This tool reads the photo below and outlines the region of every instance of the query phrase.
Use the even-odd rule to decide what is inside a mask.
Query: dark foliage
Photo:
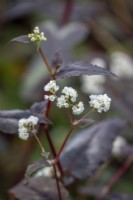
[[[58,69],[60,67],[61,67],[63,61],[62,60],[61,51],[57,51],[54,56],[52,62],[52,67]]]
[[[108,196],[105,200],[133,200],[133,196],[128,194],[122,193],[114,193],[116,194],[112,194]]]
[[[23,181],[16,186],[11,189],[10,188],[9,195],[9,199],[12,200],[17,200],[15,199],[24,200],[37,200],[35,199],[42,200],[58,200],[58,195],[56,185],[56,183],[54,179],[52,179],[44,177],[35,177],[31,179],[30,178],[30,183],[27,185],[24,184],[24,181]],[[67,191],[62,187],[61,186],[61,191],[63,198],[63,200],[67,200],[69,199]]]
[[[38,170],[44,167],[50,167],[51,166],[50,162],[47,161],[49,160],[40,159],[42,160],[38,160],[33,163],[34,164],[29,165],[26,171],[25,176],[25,177],[27,180],[28,181],[31,175]]]
[[[69,142],[64,152],[61,157],[61,161],[65,170],[71,175],[75,177],[75,178],[82,179],[89,177],[91,177],[96,170],[105,162],[106,162],[109,157],[111,154],[112,148],[112,144],[115,138],[119,135],[126,124],[124,120],[116,119],[112,119],[114,120],[107,120],[100,123],[77,133],[75,137]]]
[[[88,75],[100,75],[115,76],[114,74],[113,74],[109,71],[105,69],[95,65],[89,63],[84,61],[81,61],[77,62],[69,63],[65,65],[58,69],[56,74],[56,78],[64,78],[68,77],[79,76],[83,74]]]
[[[19,42],[26,43],[30,43],[31,41],[28,37],[27,35],[24,35],[17,37],[11,40],[11,42]]]
[[[11,110],[7,111],[3,110],[0,111],[0,131],[4,133],[6,133],[13,134],[18,132],[18,123],[19,119],[23,118],[27,118],[32,115],[37,116],[39,119],[39,123],[44,123],[46,124],[51,123],[45,116],[44,118],[44,113],[47,106],[47,101],[42,101],[44,102],[41,102],[33,104],[29,110]]]

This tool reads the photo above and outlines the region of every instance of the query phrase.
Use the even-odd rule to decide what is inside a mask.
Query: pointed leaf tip
[[[12,39],[11,42],[17,42],[26,43],[30,43],[31,41],[28,37],[27,35],[21,35],[23,36],[19,36]]]

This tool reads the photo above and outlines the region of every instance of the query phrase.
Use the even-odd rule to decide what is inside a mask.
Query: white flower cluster
[[[57,107],[62,108],[62,107],[69,108],[69,103],[67,102],[67,98],[63,95],[62,95],[58,98],[57,99]]]
[[[108,97],[107,94],[103,94],[105,95],[90,95],[90,99],[91,99],[89,102],[91,107],[96,108],[99,113],[103,112],[101,111],[107,112],[109,110],[111,101],[111,98]]]
[[[59,90],[59,86],[56,85],[56,81],[55,80],[51,80],[44,88],[44,91],[51,93],[48,95],[44,95],[44,98],[50,100],[50,101],[54,101],[56,98],[57,102],[57,107],[62,108],[72,108],[73,113],[77,115],[81,114],[84,110],[84,104],[81,102],[79,102],[79,103],[75,105],[74,103],[76,102],[78,95],[76,90],[71,87],[64,87],[62,91],[62,95],[59,97],[56,96],[56,92]]]
[[[44,40],[46,41],[47,39],[48,38],[44,37],[44,32],[41,32],[41,34],[38,26],[36,26],[33,31],[33,33],[29,34],[28,35],[29,39],[34,42],[40,42]]]
[[[57,97],[57,106],[60,108],[65,107],[63,108],[67,108],[72,107],[73,114],[77,115],[81,114],[84,110],[84,104],[81,102],[77,103],[79,104],[73,105],[74,102],[76,102],[78,95],[76,90],[71,87],[64,87],[64,88],[62,91],[63,96],[62,94],[58,99]]]
[[[37,125],[39,119],[38,118],[34,116],[30,116],[30,117],[26,119],[27,118],[23,118],[19,120],[18,125],[19,126],[18,131],[19,137],[24,140],[27,140],[29,136],[29,132],[30,133],[35,130],[35,128]]]
[[[56,93],[59,89],[59,86],[57,85],[55,80],[51,80],[44,88],[44,92],[45,91],[50,93],[48,95],[44,95],[44,98],[49,100],[52,101],[57,100],[57,104],[56,102],[57,107],[62,108],[71,108],[73,113],[73,114],[77,115],[81,114],[84,110],[84,106],[83,102],[75,103],[77,99],[78,95],[76,90],[71,87],[64,87],[61,93],[62,93],[60,97],[57,96]],[[90,102],[89,102],[91,107],[96,108],[99,113],[103,112],[102,111],[106,112],[109,110],[111,101],[111,98],[108,97],[107,94],[103,94],[105,95],[90,95]]]
[[[78,95],[76,90],[71,87],[64,87],[64,89],[62,91],[63,94],[65,94],[65,98],[73,102],[75,102]]]
[[[51,80],[44,88],[45,91],[48,91],[54,94],[59,90],[59,86],[56,85],[56,81],[55,80]]]
[[[48,100],[53,101],[56,99],[55,93],[59,90],[59,86],[56,85],[56,81],[55,80],[51,80],[46,86],[45,84],[44,91],[45,91],[50,93],[50,95],[44,95],[45,100],[46,99],[50,99]]]
[[[65,94],[60,96],[62,97],[57,98],[57,106],[60,108],[64,107],[67,108],[71,106],[73,102],[75,102],[77,98],[78,95],[76,90],[71,87],[64,87],[63,91],[62,89],[62,94]]]

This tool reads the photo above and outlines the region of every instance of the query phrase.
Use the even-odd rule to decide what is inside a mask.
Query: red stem
[[[58,199],[61,200],[62,200],[61,190],[60,189],[59,180],[57,175],[57,171],[55,166],[53,166],[55,175],[56,182],[58,193]]]
[[[96,199],[97,200],[102,200],[113,187],[117,182],[120,178],[126,171],[133,161],[133,156],[129,156],[127,159],[121,166],[117,172],[113,177],[109,183],[108,182],[107,186],[103,187],[103,188],[99,195]]]
[[[39,48],[39,52],[46,66],[47,70],[48,70],[50,75],[52,76],[52,70],[46,58],[44,53],[43,52],[41,48]]]
[[[58,157],[57,156],[57,154],[54,146],[51,138],[49,133],[47,129],[45,129],[45,131],[49,144],[53,154],[54,158]],[[62,177],[64,173],[63,172],[62,166],[60,162],[58,162],[57,165],[59,170],[61,174]]]
[[[74,1],[75,0],[66,0],[65,7],[64,8],[63,15],[61,21],[61,25],[63,25],[69,22],[73,7]]]
[[[52,140],[48,131],[48,127],[45,128],[45,133],[49,144],[53,155],[54,157],[55,159],[57,155],[57,154]],[[48,103],[47,108],[45,112],[45,116],[48,117],[51,106],[51,101],[48,101]],[[64,173],[63,172],[62,166],[60,162],[58,162],[57,165],[59,170],[61,174],[62,177]]]
[[[74,128],[74,126],[72,126],[69,131],[60,149],[54,161],[54,165],[55,164],[59,161],[60,154],[61,154],[64,147],[66,143]]]
[[[51,102],[52,101],[48,100],[47,108],[44,114],[47,118],[51,107]]]

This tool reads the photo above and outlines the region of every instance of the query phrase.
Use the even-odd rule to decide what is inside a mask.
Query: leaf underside
[[[80,62],[75,62],[67,64],[64,66],[63,66],[57,70],[56,75],[57,80],[59,78],[64,78],[68,77],[79,76],[83,74],[86,75],[100,75],[115,76],[114,74],[107,70],[103,68],[89,63],[90,62],[82,61],[78,61]]]
[[[66,148],[62,154],[61,157],[61,162],[63,166],[63,167],[67,172],[69,175],[79,179],[84,179],[92,176],[97,169],[104,163],[106,162],[111,155],[112,149],[112,144],[115,139],[121,132],[123,128],[126,124],[124,120],[118,119],[115,119],[111,120],[106,120],[90,127],[83,130],[76,134],[76,136],[67,144]]]
[[[21,35],[23,36],[19,36],[12,39],[11,42],[17,42],[26,43],[30,43],[31,41],[28,37],[27,35]]]
[[[24,181],[21,182],[17,185],[9,190],[8,194],[9,194],[10,199],[14,200],[18,199],[19,200],[58,200],[58,196],[56,184],[56,181],[53,179],[48,178],[44,176],[40,176],[42,177],[37,177],[31,178],[29,184],[27,185],[24,184]],[[68,192],[64,189],[62,185],[60,185],[61,191],[63,198],[63,200],[67,200],[69,199]]]

